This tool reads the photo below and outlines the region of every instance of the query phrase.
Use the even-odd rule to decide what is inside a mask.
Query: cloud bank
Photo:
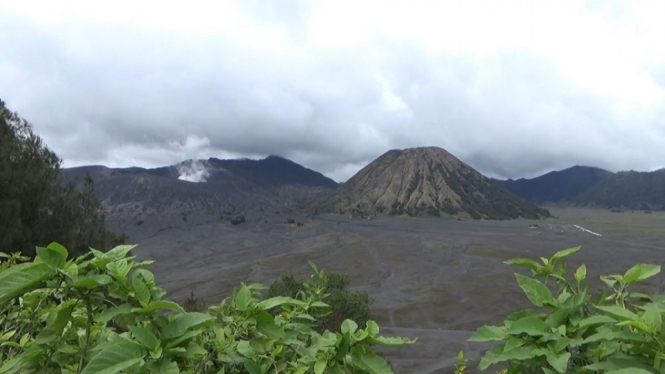
[[[0,98],[33,123],[37,131],[68,165],[97,164],[112,166],[163,166],[189,159],[284,156],[342,182],[388,149],[421,146],[441,146],[488,176],[506,178],[529,177],[578,164],[617,170],[653,170],[665,166],[665,49],[661,41],[665,26],[659,15],[665,14],[665,2],[566,1],[530,1],[498,4],[490,1],[441,2],[417,1],[401,3],[333,1],[191,1],[186,3],[116,2],[105,5],[80,1],[53,3],[27,0],[13,3],[0,2]]]

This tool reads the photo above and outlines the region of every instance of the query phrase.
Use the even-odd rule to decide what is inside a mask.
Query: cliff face
[[[443,149],[436,147],[427,147],[388,151],[360,171],[341,187],[337,193],[322,206],[324,210],[345,213],[356,211],[371,215],[380,214],[447,216],[478,219],[539,218],[549,216],[549,212],[507,191],[493,183],[487,178]]]

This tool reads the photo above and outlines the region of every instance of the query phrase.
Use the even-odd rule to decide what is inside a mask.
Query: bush
[[[46,247],[37,247],[37,257],[30,263],[18,253],[2,256],[8,260],[0,264],[0,371],[6,373],[156,373],[298,373],[315,372],[392,373],[389,364],[371,348],[375,345],[398,346],[415,342],[406,338],[378,336],[379,327],[374,321],[368,321],[364,330],[351,320],[344,321],[340,331],[315,332],[316,322],[330,313],[330,307],[320,299],[326,296],[327,277],[312,265],[315,272],[297,298],[284,297],[264,298],[259,296],[266,287],[258,284],[242,285],[228,298],[202,312],[186,312],[179,304],[163,299],[165,292],[156,286],[153,274],[146,269],[153,261],[137,262],[129,255],[134,246],[117,246],[106,253],[92,249],[85,255],[68,260],[68,250],[55,242]],[[279,311],[274,318],[271,311]]]
[[[233,219],[230,221],[231,225],[238,225],[246,222],[245,217],[243,216],[237,216],[237,217]]]
[[[661,269],[658,265],[639,264],[632,267],[624,273],[599,277],[605,285],[599,293],[592,296],[586,283],[586,266],[582,265],[576,269],[572,278],[566,278],[566,266],[562,259],[578,251],[580,246],[558,252],[550,258],[542,258],[540,263],[532,260],[523,258],[506,261],[507,264],[522,266],[531,270],[531,276],[516,274],[517,283],[536,308],[519,311],[509,316],[500,326],[484,326],[478,329],[470,340],[477,342],[501,342],[485,353],[478,366],[482,371],[495,364],[508,365],[502,373],[621,373],[644,374],[665,372],[665,367],[662,362],[665,351],[665,331],[663,327],[664,295],[652,295],[628,290],[634,285],[658,274]],[[550,291],[554,286],[558,291],[554,294]]]
[[[323,300],[331,306],[331,313],[317,322],[317,331],[321,333],[327,329],[333,331],[339,329],[344,320],[349,319],[353,320],[363,327],[371,319],[370,300],[367,292],[352,292],[348,290],[350,283],[349,277],[345,274],[333,273],[328,273],[326,279],[326,288],[329,296]],[[271,284],[268,290],[266,297],[272,297],[285,296],[295,298],[306,291],[306,283],[302,281],[296,280],[292,274],[288,274]]]

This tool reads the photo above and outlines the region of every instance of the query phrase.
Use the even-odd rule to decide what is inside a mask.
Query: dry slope
[[[324,211],[343,213],[357,213],[371,215],[381,214],[418,216],[422,215],[455,217],[479,219],[539,218],[550,216],[549,212],[507,191],[493,183],[487,178],[440,147],[424,147],[389,151],[365,167],[343,185],[333,196],[319,207]]]

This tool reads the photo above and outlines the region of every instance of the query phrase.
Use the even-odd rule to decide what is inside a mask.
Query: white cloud
[[[35,124],[38,131],[68,164],[101,163],[113,166],[159,166],[193,158],[283,155],[342,181],[389,148],[440,145],[488,175],[518,177],[581,163],[613,169],[653,170],[664,157],[665,45],[664,3],[657,1],[492,1],[436,2],[418,0],[408,2],[362,1],[190,1],[186,2],[118,1],[112,3],[66,0],[61,2],[0,0],[0,97]]]

